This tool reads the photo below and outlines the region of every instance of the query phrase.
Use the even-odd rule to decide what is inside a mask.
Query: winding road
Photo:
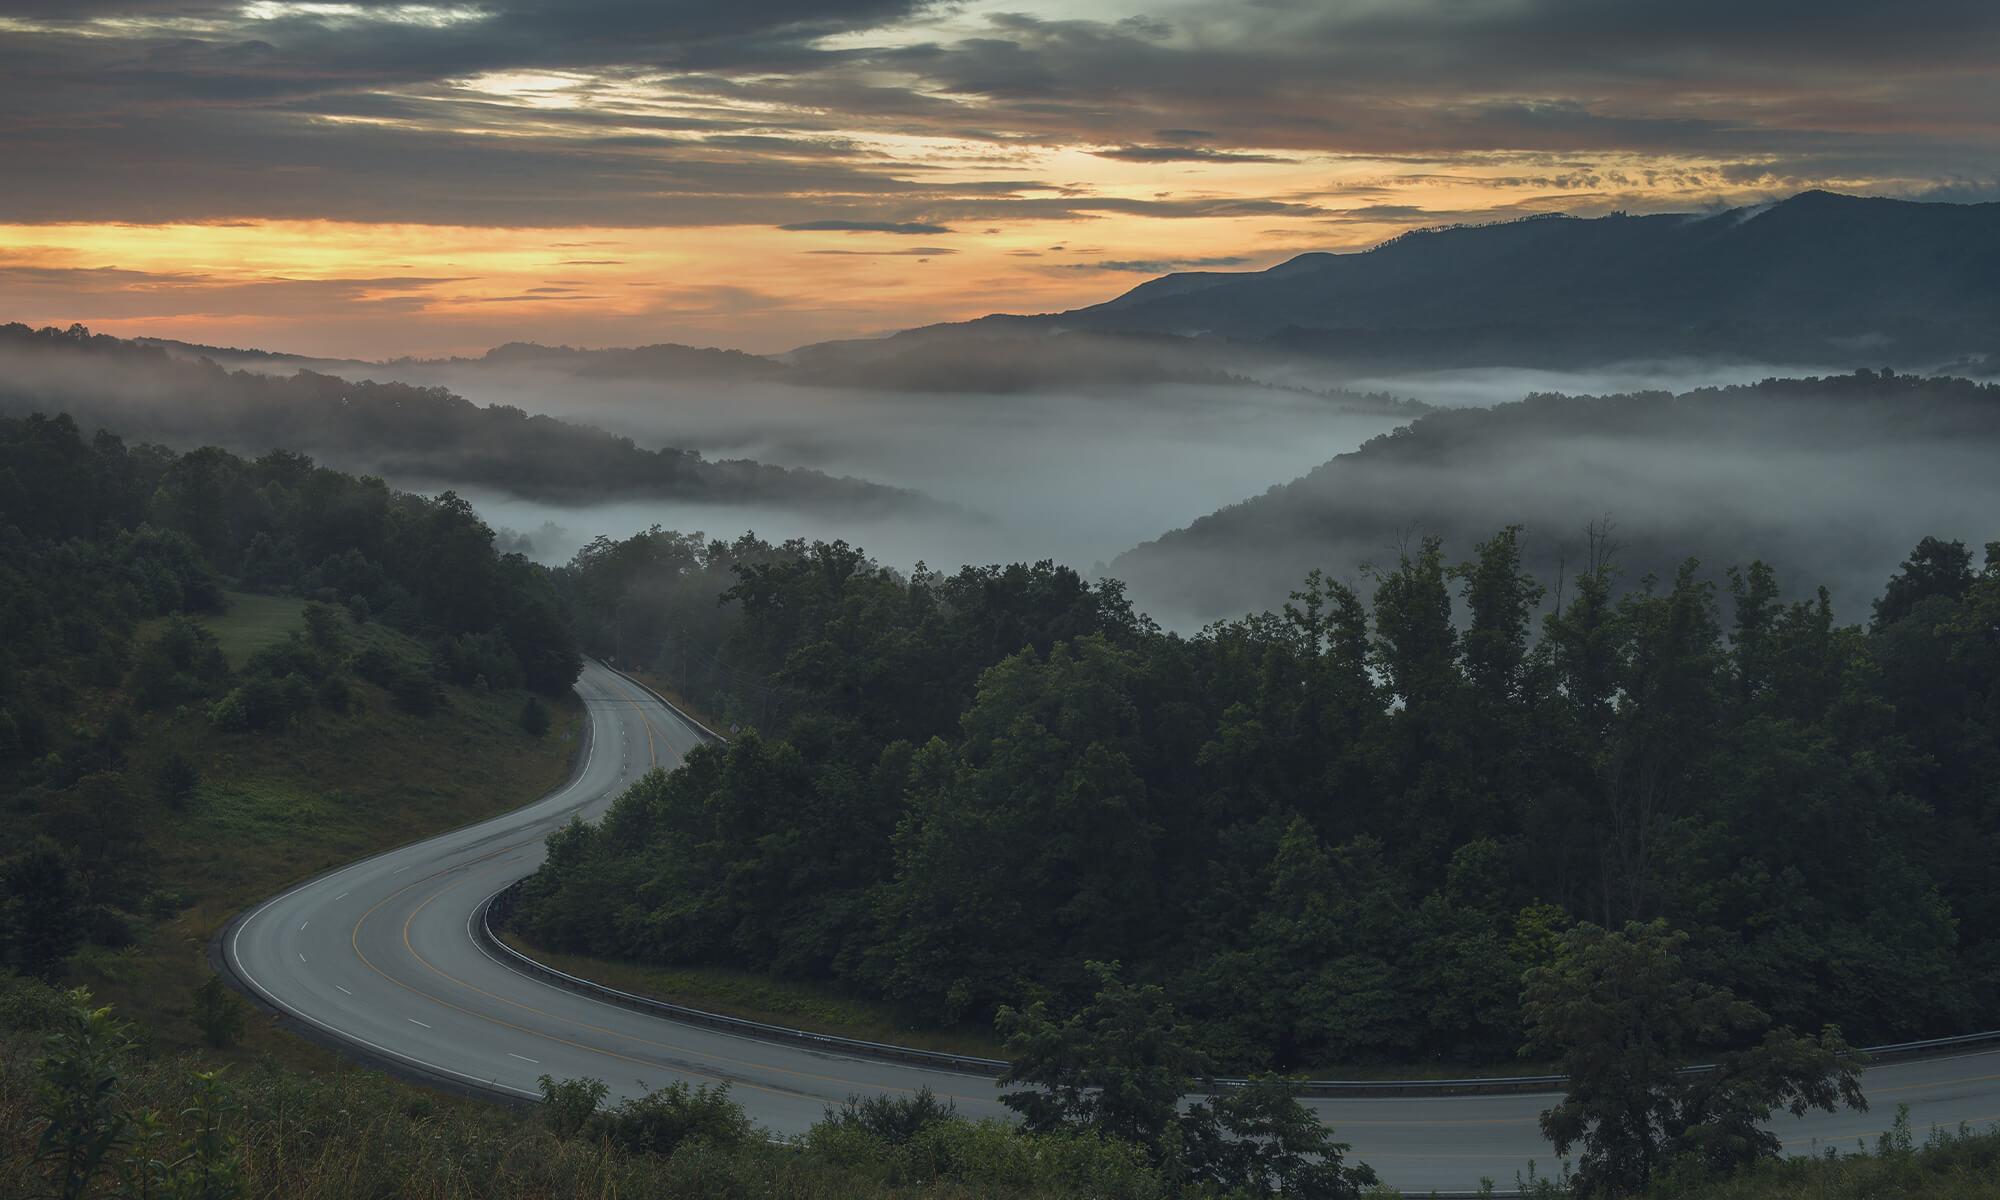
[[[634,781],[655,766],[673,768],[704,736],[642,687],[592,661],[575,686],[589,714],[588,745],[570,780],[553,794],[509,814],[341,867],[262,903],[224,928],[216,946],[228,972],[310,1036],[377,1064],[462,1090],[538,1100],[540,1076],[602,1078],[614,1101],[674,1082],[726,1082],[754,1120],[780,1134],[800,1132],[849,1095],[931,1089],[970,1117],[1005,1115],[993,1079],[696,1028],[583,995],[516,971],[483,948],[469,930],[484,901],[541,863],[544,837],[576,815],[592,820]],[[1489,1095],[1319,1098],[1308,1101],[1362,1160],[1404,1191],[1470,1191],[1488,1177],[1505,1190],[1533,1159],[1545,1174],[1555,1163],[1535,1123],[1549,1093]],[[1983,1127],[2000,1120],[2000,1049],[1880,1064],[1865,1076],[1872,1111],[1780,1120],[1772,1126],[1795,1151],[1873,1140],[1906,1101],[1919,1139],[1931,1125]]]

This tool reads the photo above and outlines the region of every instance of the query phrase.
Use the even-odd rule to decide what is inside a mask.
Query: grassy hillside
[[[342,863],[525,804],[557,786],[568,773],[581,715],[573,701],[556,707],[549,732],[536,739],[523,731],[518,720],[527,692],[446,687],[442,704],[429,716],[412,715],[382,687],[354,676],[345,713],[317,707],[294,716],[280,732],[222,732],[194,703],[143,715],[125,752],[128,780],[154,780],[168,758],[178,755],[194,766],[200,780],[182,803],[141,802],[131,816],[137,855],[152,883],[132,946],[85,946],[68,977],[148,1028],[156,1044],[170,1049],[194,1044],[197,1036],[187,1017],[194,989],[207,977],[205,946],[229,916],[268,895]],[[233,668],[241,669],[254,653],[304,634],[303,601],[233,592],[227,614],[202,618]],[[351,660],[373,651],[393,662],[423,663],[430,653],[421,643],[378,623],[340,616],[338,653]],[[248,1045],[300,1061],[319,1058],[295,1039],[274,1035],[254,1021]],[[118,706],[117,689],[103,689],[87,706],[110,711]],[[133,640],[143,647],[164,621],[143,624]]]

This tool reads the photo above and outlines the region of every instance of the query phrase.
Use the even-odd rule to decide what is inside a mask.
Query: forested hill
[[[999,316],[912,332],[923,338],[1062,330],[1197,333],[1331,354],[1354,364],[1510,364],[1556,366],[1683,355],[1778,363],[1844,363],[1864,349],[1871,364],[1924,368],[1970,355],[2000,364],[2000,204],[1920,203],[1813,191],[1770,205],[1721,212],[1575,219],[1552,215],[1493,225],[1447,227],[1408,233],[1363,253],[1306,254],[1262,272],[1206,272],[1165,275],[1101,305],[1041,316]]]
[[[729,570],[727,548],[659,532],[595,546],[562,573],[586,639],[687,683],[704,705],[753,731],[638,785],[595,827],[576,825],[550,839],[548,865],[523,889],[524,928],[543,945],[629,960],[733,966],[844,982],[931,1021],[985,1023],[998,1005],[1051,996],[1060,1009],[1090,997],[1089,961],[1122,961],[1130,978],[1161,984],[1211,1053],[1239,1069],[1333,1069],[1364,1062],[1508,1060],[1522,1044],[1520,981],[1576,922],[1663,921],[1690,934],[1690,968],[1800,1030],[1835,1021],[1857,1045],[1992,1026],[2000,1014],[2000,823],[1990,797],[2000,724],[2000,548],[1926,539],[1884,575],[1870,629],[1839,625],[1813,581],[1744,562],[1721,590],[1687,570],[1618,597],[1615,558],[1571,570],[1559,613],[1534,617],[1555,580],[1528,572],[1512,529],[1465,543],[1420,542],[1385,562],[1364,591],[1310,575],[1280,611],[1177,637],[1136,616],[1119,589],[1046,562],[901,578],[846,545],[822,545]],[[721,584],[733,603],[714,628],[682,628],[677,613]]]
[[[253,455],[279,448],[310,454],[340,468],[428,486],[488,487],[532,499],[568,503],[646,496],[701,501],[750,501],[860,512],[933,508],[937,503],[909,490],[744,460],[706,461],[699,452],[667,446],[652,450],[600,430],[500,405],[480,406],[441,387],[350,380],[303,370],[286,377],[245,370],[230,372],[210,361],[175,357],[162,347],[91,334],[79,325],[63,330],[0,325],[0,414],[67,410],[82,424],[115,427],[130,436],[187,448],[210,444]]]
[[[2000,385],[1863,370],[1843,377],[1780,380],[1673,395],[1661,392],[1596,397],[1543,394],[1488,409],[1438,410],[1292,480],[1120,555],[1109,567],[1151,611],[1196,623],[1271,607],[1312,567],[1352,580],[1363,564],[1393,561],[1398,546],[1430,533],[1462,546],[1487,535],[1496,523],[1521,524],[1524,561],[1552,585],[1587,561],[1587,525],[1608,526],[1627,586],[1649,573],[1670,578],[1684,556],[1696,552],[1712,568],[1761,558],[1789,577],[1829,586],[1841,620],[1859,620],[1883,579],[1916,539],[1927,534],[1977,539],[2000,502]]]
[[[155,873],[155,858],[190,855],[190,847],[284,843],[294,870],[318,870],[353,841],[299,847],[292,840],[356,836],[335,780],[300,778],[316,755],[366,753],[401,763],[409,778],[369,778],[371,811],[403,830],[417,808],[433,830],[451,822],[457,780],[407,763],[416,745],[434,762],[442,744],[511,756],[515,715],[546,730],[550,705],[568,694],[582,664],[549,571],[518,556],[496,553],[493,532],[453,493],[427,499],[328,469],[285,450],[246,460],[210,446],[183,454],[99,432],[86,436],[68,415],[0,418],[0,848],[0,967],[53,977],[84,936],[110,948],[128,944],[146,920],[177,912],[173,898],[203,891],[194,881]],[[226,645],[216,636],[234,588],[238,603],[284,614],[281,624]],[[289,880],[281,864],[224,862],[219,852],[201,870],[273,888]]]
[[[306,369],[345,376],[385,373],[413,381],[453,380],[472,390],[484,379],[514,382],[524,373],[552,381],[577,380],[587,387],[610,381],[636,381],[717,386],[769,385],[790,388],[1009,395],[1045,389],[1121,388],[1166,383],[1255,387],[1270,375],[1311,378],[1316,366],[1299,357],[1224,345],[1212,340],[1168,334],[1073,332],[933,340],[897,337],[820,342],[776,357],[672,344],[589,349],[514,341],[472,357],[400,358],[378,363],[305,358],[295,355],[146,338],[133,340],[189,360],[208,358],[225,365],[266,372]],[[1330,389],[1333,398],[1349,405],[1384,406],[1390,399]]]

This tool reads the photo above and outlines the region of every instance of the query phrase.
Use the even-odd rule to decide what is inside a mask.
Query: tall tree
[[[1332,1141],[1332,1132],[1297,1101],[1297,1084],[1267,1075],[1234,1092],[1216,1089],[1208,1063],[1159,987],[1124,983],[1117,962],[1085,964],[1097,987],[1093,1000],[1059,1022],[1040,1000],[1024,1009],[1002,1008],[997,1021],[1011,1066],[999,1083],[1032,1085],[1003,1095],[1002,1102],[1022,1115],[1026,1131],[1087,1130],[1136,1144],[1167,1173],[1235,1195],[1300,1197],[1318,1200],[1352,1198],[1377,1180],[1371,1167],[1342,1165],[1348,1145]],[[1182,1099],[1203,1080],[1214,1097],[1183,1106]]]
[[[1619,933],[1585,923],[1566,933],[1556,962],[1529,971],[1522,999],[1529,1037],[1523,1053],[1557,1058],[1557,1071],[1567,1077],[1565,1099],[1539,1118],[1558,1155],[1583,1146],[1576,1182],[1583,1196],[1641,1193],[1655,1174],[1678,1160],[1719,1173],[1780,1153],[1781,1142],[1761,1124],[1780,1106],[1799,1116],[1809,1109],[1867,1108],[1859,1084],[1861,1065],[1831,1025],[1815,1039],[1770,1029],[1764,1012],[1724,990],[1689,979],[1680,960],[1688,936],[1658,923],[1630,923]]]
[[[64,960],[82,943],[85,930],[84,911],[87,895],[74,867],[74,856],[48,837],[39,837],[24,851],[0,862],[0,946],[10,964],[23,973],[53,980],[60,973]]]

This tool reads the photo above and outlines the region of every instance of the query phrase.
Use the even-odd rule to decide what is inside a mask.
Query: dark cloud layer
[[[1876,179],[1897,190],[1986,195],[2000,176],[2000,7],[1980,0],[1924,0],[1918,3],[1533,0],[1501,6],[1418,0],[1389,6],[1336,0],[1208,1],[1161,19],[1057,19],[955,6],[933,40],[912,41],[897,28],[941,13],[921,0],[502,0],[476,5],[209,3],[204,0],[18,0],[0,25],[0,210],[15,221],[156,221],[301,217],[516,225],[699,225],[724,222],[930,234],[946,219],[1333,215],[1313,197],[1154,203],[1032,190],[1016,180],[940,180],[936,161],[887,159],[856,137],[953,139],[991,145],[996,168],[1024,149],[1068,146],[1116,163],[1219,166],[1375,156],[1421,157],[1447,164],[1483,155],[1521,160],[1517,186],[1621,193]],[[1699,159],[1722,165],[1682,180],[1615,179],[1614,155]],[[538,72],[557,103],[533,103],[468,81]]]

